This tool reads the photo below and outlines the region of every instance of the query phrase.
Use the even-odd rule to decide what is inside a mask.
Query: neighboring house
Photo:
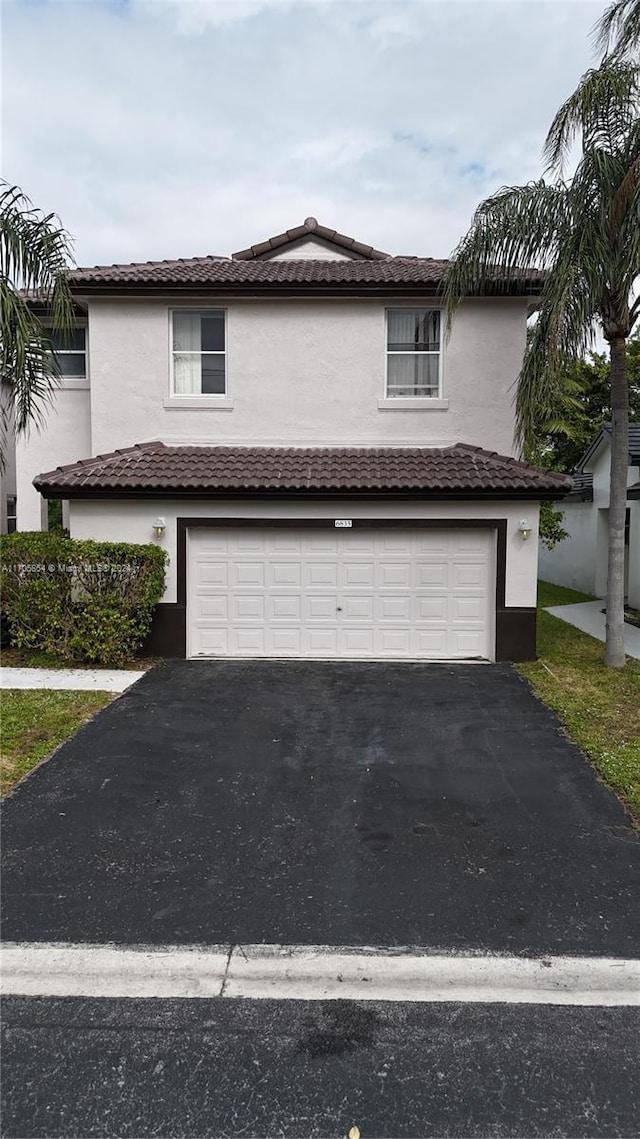
[[[564,515],[563,527],[570,536],[550,551],[540,548],[540,577],[553,583],[570,587],[601,597],[606,595],[608,564],[608,527],[611,439],[611,426],[605,426],[595,436],[573,473],[573,490],[561,505]],[[627,480],[627,508],[625,532],[625,596],[630,606],[640,609],[640,423],[631,423],[629,429],[629,462]]]
[[[75,337],[61,356],[64,378],[45,430],[17,443],[18,525],[22,530],[44,526],[46,499],[64,499],[64,517],[73,537],[159,543],[170,553],[166,587],[148,649],[176,656],[525,659],[534,657],[538,512],[540,500],[560,498],[571,485],[565,476],[528,467],[513,458],[513,385],[521,365],[528,313],[540,289],[540,273],[526,269],[462,304],[447,340],[438,292],[447,263],[427,258],[391,256],[308,220],[303,225],[233,255],[81,269],[70,274],[74,297],[82,312]]]

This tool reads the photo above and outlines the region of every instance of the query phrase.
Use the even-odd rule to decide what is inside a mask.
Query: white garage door
[[[187,619],[189,656],[431,659],[492,657],[495,581],[493,565],[494,531],[477,529],[335,529],[329,528],[231,528],[192,529],[189,538]]]

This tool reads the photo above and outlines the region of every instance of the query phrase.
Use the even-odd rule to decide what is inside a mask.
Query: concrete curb
[[[342,999],[402,1002],[451,1002],[618,1006],[640,1006],[640,960],[560,957],[529,958],[493,955],[441,954],[417,946],[401,950],[355,947],[254,945],[135,947],[38,943],[10,943],[1,948],[1,991],[6,995],[92,997],[221,998],[225,999],[326,1000]]]

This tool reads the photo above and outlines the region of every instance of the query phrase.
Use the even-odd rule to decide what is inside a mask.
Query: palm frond
[[[40,321],[29,308],[23,297],[0,278],[0,326],[3,332],[0,342],[0,384],[12,393],[14,421],[16,434],[24,433],[31,423],[42,425],[48,403],[59,379],[59,372],[48,336]]]
[[[587,71],[576,89],[562,105],[553,120],[544,145],[543,154],[547,171],[554,171],[562,175],[570,151],[577,137],[582,135],[584,147],[602,145],[613,151],[637,120],[640,101],[640,69],[635,62],[609,61],[605,66]]]
[[[620,58],[638,51],[640,47],[640,0],[615,0],[607,9],[594,28],[594,38],[596,50],[603,56],[611,58]]]
[[[509,290],[520,277],[522,268],[544,269],[553,264],[557,250],[558,236],[571,223],[566,211],[566,189],[561,185],[549,185],[542,180],[520,187],[506,187],[482,203],[476,211],[470,229],[454,251],[442,285],[445,309],[449,326],[456,307],[463,297],[485,292],[489,283],[496,292]]]
[[[12,402],[12,427],[18,435],[26,430],[31,422],[42,426],[47,405],[57,378],[57,366],[46,331],[29,306],[27,294],[34,296],[45,305],[54,330],[64,334],[70,332],[74,324],[73,301],[67,277],[71,256],[70,238],[54,214],[43,215],[18,188],[0,180],[0,374],[4,396],[10,393]],[[9,421],[5,398],[0,409],[0,466],[4,460]]]

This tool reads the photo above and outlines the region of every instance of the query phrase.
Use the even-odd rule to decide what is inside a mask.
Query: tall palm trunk
[[[624,631],[624,564],[625,556],[624,541],[629,451],[629,398],[627,376],[626,339],[622,336],[615,336],[610,339],[611,364],[612,426],[608,550],[608,570],[606,608],[606,665],[614,667],[625,667]]]

